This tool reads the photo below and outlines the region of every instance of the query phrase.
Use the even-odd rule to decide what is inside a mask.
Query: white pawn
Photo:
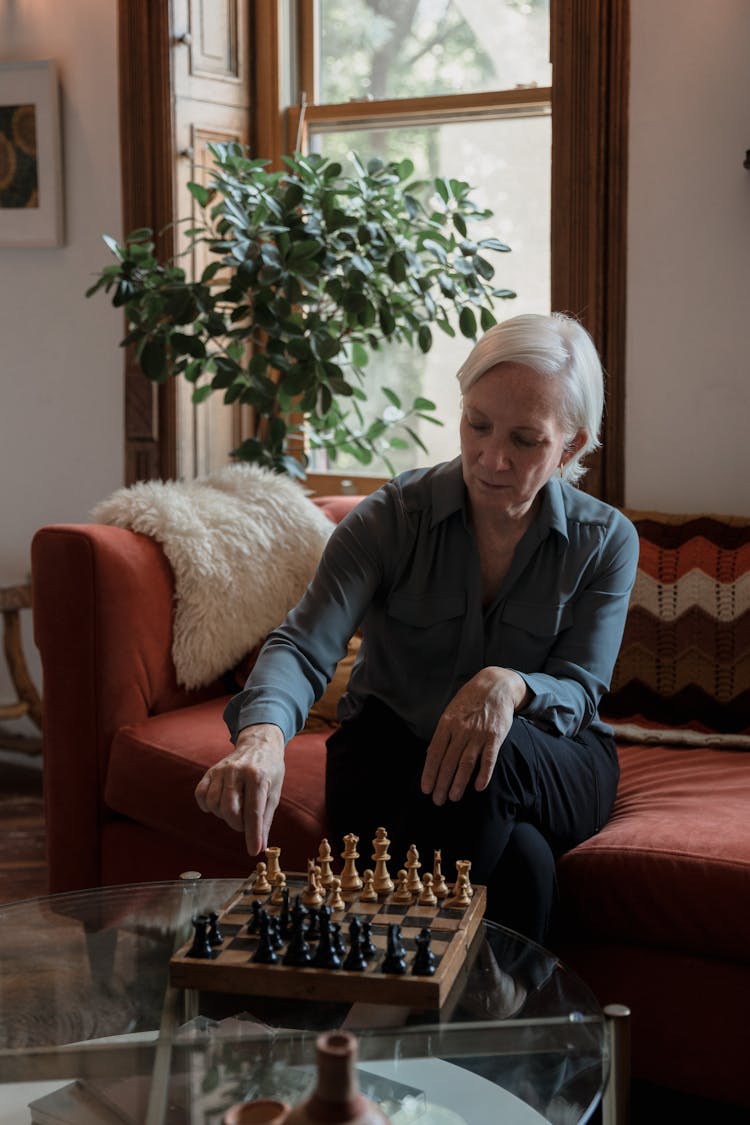
[[[398,871],[397,882],[397,886],[392,898],[393,903],[407,903],[411,904],[413,900],[413,896],[408,887],[408,876],[405,868]]]
[[[267,894],[272,890],[272,886],[267,877],[267,866],[265,862],[261,861],[256,865],[255,878],[252,885],[252,890],[257,894]]]
[[[341,893],[341,879],[335,875],[332,880],[327,902],[332,911],[340,911],[346,909],[346,903]]]
[[[422,882],[423,888],[418,898],[419,905],[426,905],[433,906],[437,904],[438,900],[433,890],[433,876],[429,872],[425,874]]]
[[[360,902],[378,902],[378,895],[374,887],[374,873],[370,868],[364,870],[363,875],[363,888],[359,896]]]
[[[281,905],[284,900],[284,892],[286,888],[286,876],[283,872],[279,871],[276,875],[274,882],[274,889],[270,900],[273,905]]]
[[[468,876],[463,872],[458,875],[457,881],[454,886],[453,893],[451,897],[445,900],[444,904],[446,907],[467,908],[471,903],[471,895],[469,891]]]

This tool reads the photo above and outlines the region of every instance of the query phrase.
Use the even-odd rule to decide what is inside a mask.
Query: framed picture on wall
[[[59,87],[56,64],[49,60],[0,63],[0,247],[40,247],[61,245],[63,241],[63,215]]]

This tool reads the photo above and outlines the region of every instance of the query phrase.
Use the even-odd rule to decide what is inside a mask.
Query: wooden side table
[[[41,733],[42,722],[42,701],[29,672],[23,652],[20,617],[20,610],[32,608],[31,585],[27,583],[15,586],[0,588],[0,610],[3,616],[3,638],[5,659],[17,697],[14,702],[0,704],[0,722],[28,716]],[[9,734],[0,730],[0,744],[3,748],[33,753],[41,752],[41,738]]]

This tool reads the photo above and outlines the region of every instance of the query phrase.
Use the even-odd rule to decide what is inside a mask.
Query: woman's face
[[[473,514],[502,515],[517,519],[528,512],[540,490],[564,461],[583,446],[587,437],[584,430],[567,442],[562,420],[561,388],[558,378],[541,375],[525,365],[504,362],[486,371],[464,395],[460,431],[463,474]]]

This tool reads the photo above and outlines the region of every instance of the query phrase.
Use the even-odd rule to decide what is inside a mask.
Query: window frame
[[[607,373],[607,399],[602,448],[592,459],[583,487],[614,505],[624,503],[624,424],[628,86],[629,78],[629,0],[551,0],[552,87],[509,92],[525,106],[543,90],[552,102],[552,185],[551,248],[552,308],[576,315],[593,336]],[[123,221],[125,232],[145,225],[161,232],[174,217],[170,55],[172,47],[169,0],[119,0],[121,150],[123,175]],[[298,126],[294,110],[285,116],[281,92],[287,56],[295,58],[298,83],[288,84],[296,102],[296,90],[312,89],[311,57],[315,0],[257,0],[251,5],[253,149],[277,166]],[[130,353],[125,360],[125,482],[176,475],[175,384],[154,388],[140,374]],[[393,121],[407,106],[429,115],[442,98],[377,103],[379,114],[387,112]],[[482,113],[495,95],[451,95],[448,100],[467,99],[460,107],[464,113]],[[337,478],[327,475],[308,481],[320,491],[333,491]],[[296,50],[282,50],[281,40],[291,21]],[[322,120],[332,107],[308,108],[306,118]],[[170,253],[169,232],[161,235],[161,252]]]

